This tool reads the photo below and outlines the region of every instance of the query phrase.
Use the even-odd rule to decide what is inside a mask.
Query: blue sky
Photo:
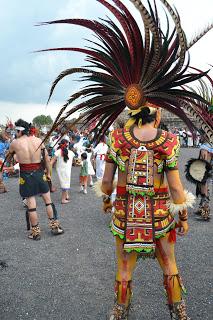
[[[86,29],[75,26],[58,25],[38,27],[34,26],[38,22],[58,19],[63,18],[85,18],[92,19],[104,16],[109,13],[103,6],[94,0],[42,0],[0,0],[1,9],[0,13],[1,43],[0,59],[1,63],[0,92],[0,123],[6,123],[6,117],[12,118],[14,122],[18,117],[22,117],[29,121],[38,114],[50,114],[54,119],[60,107],[66,99],[79,85],[75,80],[77,78],[71,77],[63,80],[56,90],[50,105],[46,108],[45,104],[47,99],[51,83],[60,72],[68,67],[74,67],[84,65],[83,55],[76,53],[31,53],[34,51],[40,49],[58,46],[82,46],[87,43],[82,38],[90,38],[90,34]],[[170,2],[175,4],[181,15],[182,19],[182,24],[189,39],[198,32],[211,21],[213,21],[212,0],[203,0],[202,3],[198,0],[171,0]],[[213,64],[212,57],[212,49],[213,31],[210,31],[208,35],[196,45],[191,51],[191,58],[192,64],[202,68],[208,69],[208,63]],[[136,10],[129,0],[122,0],[127,6],[134,12],[138,20],[140,18]]]

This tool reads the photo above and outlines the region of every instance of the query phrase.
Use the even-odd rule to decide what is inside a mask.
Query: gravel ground
[[[108,227],[110,216],[103,215],[100,210],[101,201],[95,197],[93,190],[89,189],[87,195],[80,194],[78,183],[79,168],[73,167],[72,172],[72,202],[66,205],[60,205],[60,191],[55,192],[52,196],[61,218],[61,223],[65,229],[65,234],[57,237],[52,236],[48,228],[44,205],[39,197],[37,206],[42,230],[42,241],[31,241],[26,238],[25,213],[18,192],[18,182],[16,178],[11,178],[6,181],[9,193],[0,195],[1,242],[0,259],[6,260],[9,268],[0,271],[0,320],[47,320],[60,319],[67,320],[106,319],[106,315],[113,303],[113,288],[115,264],[114,240],[109,231]],[[212,319],[213,312],[212,303],[212,220],[208,222],[201,221],[195,215],[190,214],[189,222],[190,226],[190,231],[186,238],[178,238],[176,249],[178,265],[185,284],[188,289],[187,302],[189,316],[194,320],[203,320]],[[133,307],[129,319],[134,320],[163,320],[169,319],[162,283],[162,274],[155,260],[139,260],[134,275],[134,288]],[[180,164],[182,173],[187,159],[198,155],[198,149],[182,149]],[[194,191],[194,186],[187,183],[183,177],[187,189]],[[58,184],[57,178],[54,173],[54,183]]]

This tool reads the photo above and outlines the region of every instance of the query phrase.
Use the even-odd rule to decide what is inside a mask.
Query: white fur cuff
[[[170,213],[175,214],[176,214],[185,210],[189,207],[191,207],[192,208],[195,202],[196,197],[190,192],[186,190],[184,190],[184,194],[186,199],[185,202],[184,202],[180,204],[176,204],[171,201],[168,205],[168,206]]]

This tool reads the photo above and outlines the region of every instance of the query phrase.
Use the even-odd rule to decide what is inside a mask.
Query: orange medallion
[[[142,105],[143,99],[143,95],[142,88],[137,84],[131,84],[131,85],[127,87],[125,94],[125,102],[128,108],[129,107],[131,109],[137,109]]]

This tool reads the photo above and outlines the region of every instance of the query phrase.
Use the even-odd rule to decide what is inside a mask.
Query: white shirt
[[[94,152],[94,154],[97,155],[105,155],[107,153],[108,149],[108,148],[107,144],[106,144],[102,142],[101,142],[95,147]]]

